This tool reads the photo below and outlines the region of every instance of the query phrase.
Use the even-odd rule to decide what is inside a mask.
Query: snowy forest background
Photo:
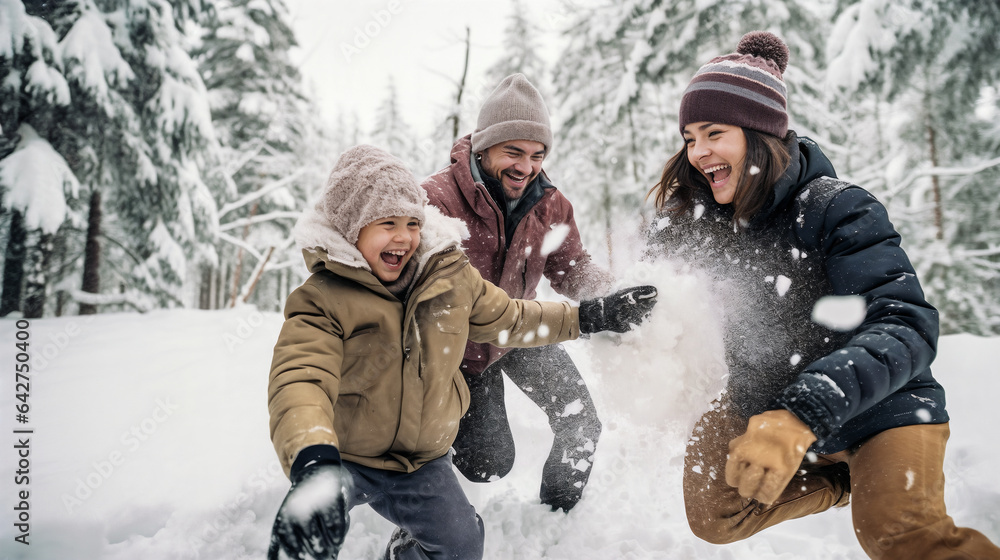
[[[932,303],[942,311],[943,333],[1000,334],[1000,32],[1000,3],[975,0],[570,0],[558,3],[559,34],[541,30],[539,21],[553,22],[553,13],[521,0],[513,2],[508,20],[495,25],[506,49],[481,81],[467,80],[467,62],[443,77],[451,91],[416,115],[400,109],[409,92],[394,85],[365,94],[380,101],[371,116],[352,108],[320,119],[317,101],[293,60],[297,42],[288,5],[281,0],[0,0],[0,247],[3,252],[0,316],[18,314],[29,318],[173,308],[221,309],[247,303],[275,312],[306,274],[289,233],[295,220],[344,148],[363,142],[376,144],[403,158],[420,179],[446,164],[453,140],[472,131],[481,100],[503,76],[519,70],[537,85],[549,103],[557,142],[545,168],[576,206],[576,215],[592,253],[618,271],[635,262],[629,250],[652,211],[644,199],[667,158],[681,146],[675,119],[681,93],[695,70],[713,56],[732,52],[741,34],[754,29],[772,30],[787,42],[792,56],[786,76],[793,130],[817,140],[843,177],[868,189],[887,206]],[[555,57],[538,56],[541,36],[557,47]],[[429,131],[413,125],[420,116],[438,124]],[[386,13],[395,2],[378,2],[369,11]],[[470,53],[478,44],[466,34],[461,48]],[[388,25],[369,41],[390,41]],[[340,50],[322,56],[348,57]]]

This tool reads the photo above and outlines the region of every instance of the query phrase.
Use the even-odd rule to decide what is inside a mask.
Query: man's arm
[[[594,262],[590,254],[584,249],[581,236],[575,220],[572,204],[558,192],[556,202],[562,211],[561,222],[555,228],[564,227],[565,238],[556,250],[552,251],[547,258],[543,273],[557,293],[578,301],[583,299],[605,295],[609,293],[616,280],[610,271]],[[559,235],[558,231],[554,229],[549,235]]]

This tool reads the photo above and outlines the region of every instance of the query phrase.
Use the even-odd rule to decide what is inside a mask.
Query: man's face
[[[546,155],[545,145],[539,142],[527,140],[512,140],[491,146],[482,152],[482,166],[485,172],[500,182],[508,200],[517,200],[523,195],[526,187],[537,177],[541,170],[542,163]]]

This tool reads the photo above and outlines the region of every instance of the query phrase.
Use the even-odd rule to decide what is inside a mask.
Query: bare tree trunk
[[[248,287],[245,288],[242,300],[245,304],[247,302],[255,289],[259,280],[263,273],[267,263],[270,259],[276,247],[270,246],[265,256],[252,273],[252,279]]]
[[[466,41],[465,39],[466,49],[462,76],[458,86],[454,111],[451,117],[452,123],[452,130],[453,134],[452,143],[454,145],[458,138],[460,122],[461,105],[469,64],[471,45],[471,36],[470,29],[467,25],[466,30]]]
[[[23,313],[24,318],[38,318],[43,317],[47,294],[49,265],[52,253],[53,234],[45,233],[40,229],[32,233],[31,238],[38,240],[27,250],[27,261],[28,265],[26,277]]]
[[[239,294],[239,285],[244,251],[242,247],[238,251],[236,266],[234,270],[230,301],[229,307],[235,307]],[[248,219],[243,231],[243,241],[247,240],[250,224],[252,220]],[[258,203],[254,203],[248,218],[253,218],[256,214],[259,208]]]
[[[199,289],[199,301],[198,308],[204,310],[211,309],[210,305],[212,288],[211,279],[212,281],[212,271],[213,267],[204,266],[200,269],[201,271]]]
[[[85,253],[81,291],[91,293],[100,294],[100,264],[101,250],[99,238],[101,231],[102,212],[101,207],[102,196],[99,190],[95,188],[91,194],[88,221],[88,227],[86,235]],[[80,302],[79,309],[79,315],[97,314],[97,306]]]
[[[219,309],[224,306],[226,299],[226,288],[229,271],[229,265],[225,262],[221,262],[220,265],[219,273],[216,280],[217,285],[217,289],[215,303],[215,308]]]
[[[218,288],[221,260],[220,256],[220,266],[214,266],[210,269],[208,291],[209,289],[208,309],[218,309]]]
[[[5,316],[10,313],[21,309],[21,302],[26,252],[26,232],[24,228],[22,212],[12,209],[5,258],[2,286],[2,295],[0,295],[0,316]]]
[[[940,178],[937,174],[931,175],[934,204],[934,224],[936,231],[936,238],[940,240],[944,238],[943,231],[943,215],[940,186]],[[932,168],[938,168],[938,155],[936,145],[936,132],[928,117],[927,132],[930,158]]]

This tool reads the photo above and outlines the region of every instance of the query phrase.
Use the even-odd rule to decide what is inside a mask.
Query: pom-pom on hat
[[[485,100],[478,116],[477,127],[472,136],[472,152],[477,153],[497,144],[513,140],[526,140],[535,141],[544,144],[547,153],[551,151],[553,139],[548,113],[541,95],[523,74],[517,73],[505,78]]]
[[[341,155],[329,177],[326,188],[315,206],[328,219],[330,224],[352,244],[356,244],[361,228],[377,220],[393,216],[416,217],[422,224],[424,220],[424,207],[428,200],[424,189],[420,187],[415,177],[399,159],[376,147],[368,145],[359,145],[349,149]]]
[[[690,123],[707,121],[748,128],[783,138],[788,131],[787,92],[782,77],[789,60],[789,49],[776,35],[765,31],[756,31],[745,34],[741,39],[735,53],[714,58],[699,69],[683,94],[679,115],[680,130]]]

